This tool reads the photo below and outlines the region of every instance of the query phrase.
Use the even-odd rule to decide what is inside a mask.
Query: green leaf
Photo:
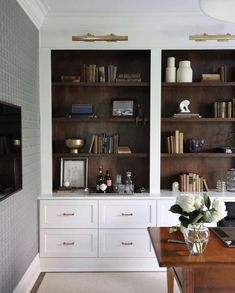
[[[187,218],[183,216],[180,216],[179,219],[183,227],[184,226],[186,229],[190,223],[190,220]]]
[[[210,209],[211,203],[209,196],[205,193],[203,194],[204,198],[204,201],[205,205],[208,210]]]
[[[174,206],[170,206],[172,207],[168,210],[171,211],[173,213],[182,214],[183,212],[182,208],[177,204],[172,205]]]

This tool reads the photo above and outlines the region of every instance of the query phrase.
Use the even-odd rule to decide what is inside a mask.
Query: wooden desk
[[[173,293],[174,289],[173,287],[174,276],[182,293],[196,293],[198,292],[203,293],[207,292],[214,293],[220,293],[235,292],[235,248],[227,248],[217,237],[213,232],[211,232],[208,244],[203,254],[195,256],[189,255],[189,252],[185,244],[171,243],[168,242],[169,236],[169,228],[165,227],[152,227],[148,229],[149,233],[156,256],[160,267],[167,267],[167,279],[168,293]]]

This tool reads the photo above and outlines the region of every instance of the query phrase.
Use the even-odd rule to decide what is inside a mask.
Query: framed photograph
[[[135,114],[135,100],[133,99],[116,99],[112,100],[112,116],[115,117],[133,117]]]
[[[61,172],[60,185],[62,186],[79,189],[83,189],[87,188],[87,184],[88,176],[87,177],[88,171],[88,158],[86,157],[62,157],[61,160]]]

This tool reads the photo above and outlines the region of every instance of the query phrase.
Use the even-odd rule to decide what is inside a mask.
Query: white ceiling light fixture
[[[233,0],[199,0],[199,6],[202,12],[208,16],[213,18],[225,21],[231,22],[235,22],[235,13],[234,15],[235,7],[235,1]]]

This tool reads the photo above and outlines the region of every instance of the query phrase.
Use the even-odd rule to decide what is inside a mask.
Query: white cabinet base
[[[165,269],[159,267],[156,257],[152,258],[40,258],[41,271],[44,272],[61,272],[59,271],[68,272],[101,271],[164,271]]]

